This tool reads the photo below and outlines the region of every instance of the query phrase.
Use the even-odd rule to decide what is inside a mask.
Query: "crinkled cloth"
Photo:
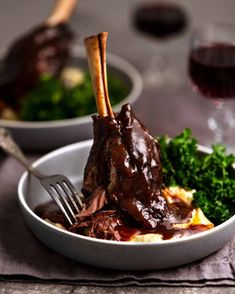
[[[43,245],[29,230],[23,220],[19,207],[17,199],[17,183],[23,170],[14,159],[6,157],[0,157],[0,181],[1,185],[0,194],[0,279],[26,281],[38,280],[49,281],[56,281],[65,283],[85,285],[114,286],[139,285],[141,286],[162,285],[198,286],[213,285],[235,285],[235,239],[231,240],[225,247],[212,255],[204,259],[191,264],[172,269],[151,271],[136,272],[130,271],[119,271],[102,269],[78,263],[65,258],[55,253]],[[31,160],[36,158],[31,156]]]

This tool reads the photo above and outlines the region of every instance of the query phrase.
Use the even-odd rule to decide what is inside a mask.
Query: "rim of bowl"
[[[102,243],[108,245],[131,246],[129,247],[138,246],[166,246],[172,244],[185,243],[202,238],[205,236],[209,236],[214,233],[220,231],[225,227],[231,223],[235,222],[235,214],[230,218],[224,222],[220,224],[209,230],[192,235],[177,239],[159,241],[151,242],[142,242],[120,241],[116,241],[99,239],[73,233],[59,228],[47,222],[35,214],[31,208],[27,205],[23,191],[23,185],[26,179],[30,175],[26,170],[21,177],[18,184],[18,199],[23,207],[31,216],[42,224],[53,230],[71,237],[80,238],[87,241],[94,242]],[[91,146],[93,140],[90,139],[65,146],[48,153],[37,160],[31,166],[36,167],[57,155],[60,155],[71,150],[77,149],[81,147]],[[213,151],[209,148],[202,145],[198,145],[198,151],[205,153],[209,153]]]
[[[114,110],[118,108],[123,104],[128,102],[133,103],[140,95],[143,89],[143,82],[142,77],[138,70],[128,61],[123,58],[116,55],[108,52],[107,55],[107,65],[115,68],[123,72],[128,76],[132,83],[132,87],[129,94],[121,101],[113,106]],[[87,115],[79,117],[63,119],[59,120],[51,121],[39,121],[41,122],[33,121],[13,121],[2,119],[0,121],[1,126],[6,127],[12,127],[20,129],[24,128],[25,129],[47,128],[68,126],[75,125],[79,122],[80,124],[90,122],[90,119],[92,114]],[[72,57],[86,59],[86,55],[84,47],[79,45],[74,45],[72,48]]]

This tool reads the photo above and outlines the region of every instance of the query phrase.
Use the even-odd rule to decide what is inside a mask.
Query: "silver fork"
[[[78,192],[68,178],[63,175],[52,175],[48,176],[43,174],[32,166],[27,160],[20,148],[11,136],[9,131],[4,128],[0,128],[0,146],[4,151],[12,156],[20,162],[28,171],[30,173],[40,180],[40,182],[50,195],[59,207],[61,211],[71,226],[76,222],[76,214],[79,213],[83,205],[82,202],[82,193]]]

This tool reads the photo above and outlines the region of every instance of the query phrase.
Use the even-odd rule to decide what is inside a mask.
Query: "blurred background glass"
[[[169,60],[171,53],[169,49],[170,45],[169,40],[180,36],[185,30],[188,24],[188,17],[185,10],[181,5],[169,0],[165,1],[142,1],[136,9],[134,13],[133,20],[135,28],[140,32],[144,34],[148,37],[154,38],[157,43],[158,49],[156,45],[156,52],[144,72],[144,80],[146,85],[152,87],[156,87],[164,85],[176,85],[180,83],[180,77],[173,65]]]

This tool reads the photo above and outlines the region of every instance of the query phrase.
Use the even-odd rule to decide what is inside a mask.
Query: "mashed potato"
[[[213,223],[209,221],[200,208],[192,208],[192,215],[187,222],[179,223],[172,224],[172,228],[179,232],[170,239],[176,239],[180,238],[184,236],[191,235],[189,232],[194,227],[195,232],[208,230],[214,227]],[[171,187],[163,189],[163,194],[169,204],[177,203],[181,203],[186,206],[191,207],[193,199],[193,194],[196,190],[186,191],[185,189],[177,187]],[[134,235],[132,236],[129,241],[134,242],[154,242],[163,240],[163,235],[158,233],[151,233],[147,234],[140,235],[142,234]]]

